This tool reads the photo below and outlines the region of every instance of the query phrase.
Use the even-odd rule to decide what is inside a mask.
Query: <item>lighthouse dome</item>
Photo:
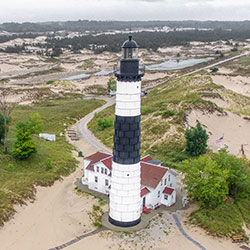
[[[122,48],[138,48],[138,46],[136,42],[132,39],[132,36],[129,36],[129,39],[123,43]]]

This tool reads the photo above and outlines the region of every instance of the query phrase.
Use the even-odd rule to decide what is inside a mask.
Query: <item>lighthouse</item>
[[[141,109],[141,79],[145,73],[140,71],[139,70],[138,45],[129,35],[129,39],[122,44],[122,57],[120,61],[120,69],[114,73],[117,79],[116,104],[115,109],[115,124],[114,141],[113,154],[110,199],[109,222],[114,225],[122,227],[129,227],[137,225],[141,220],[141,196],[140,198],[141,180],[140,151],[140,131]]]

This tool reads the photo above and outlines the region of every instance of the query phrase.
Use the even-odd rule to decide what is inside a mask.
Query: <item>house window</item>
[[[168,175],[168,181],[170,181],[170,175]]]
[[[167,182],[167,179],[165,177],[164,184],[165,186]]]
[[[105,167],[105,173],[107,176],[107,169]]]
[[[161,180],[161,185],[163,185],[163,180]]]
[[[103,175],[104,171],[104,168],[101,168],[101,172]]]
[[[170,187],[172,187],[172,183],[170,183]]]
[[[99,172],[99,166],[97,166],[96,171]]]
[[[164,199],[167,200],[168,200],[168,195],[166,194],[164,194]]]
[[[98,178],[99,177],[95,176],[95,182],[98,183]]]
[[[105,180],[105,186],[108,186],[109,184],[109,182],[106,178]]]
[[[158,199],[160,196],[160,191],[158,191]]]

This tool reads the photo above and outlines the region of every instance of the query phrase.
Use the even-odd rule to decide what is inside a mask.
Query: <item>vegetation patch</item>
[[[33,139],[37,146],[37,152],[26,160],[19,160],[15,158],[10,154],[3,154],[3,145],[0,145],[0,226],[15,212],[13,204],[24,204],[26,199],[34,199],[35,185],[47,186],[52,185],[54,181],[73,172],[77,166],[77,161],[72,155],[73,146],[68,143],[64,135],[62,135],[67,127],[93,110],[105,103],[99,100],[83,100],[81,97],[75,95],[62,98],[52,99],[48,99],[31,106],[18,106],[13,112],[11,116],[12,120],[9,128],[8,139],[8,148],[10,152],[13,147],[15,140],[17,122],[22,121],[27,121],[31,113],[39,113],[44,125],[44,132],[54,134],[56,134],[56,142],[51,142],[38,138],[38,135],[34,135]]]

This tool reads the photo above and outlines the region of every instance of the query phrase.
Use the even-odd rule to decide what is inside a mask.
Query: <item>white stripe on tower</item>
[[[116,105],[115,110],[115,114],[119,116],[128,117],[135,116],[139,116],[141,113],[140,106],[141,108],[141,81],[133,82],[125,82],[117,81]]]

